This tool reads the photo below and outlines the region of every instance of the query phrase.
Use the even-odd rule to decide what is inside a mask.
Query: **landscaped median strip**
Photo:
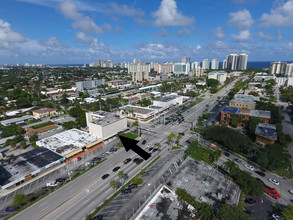
[[[133,180],[137,178],[143,173],[151,166],[161,157],[159,155],[158,157],[154,159],[151,163],[147,165],[147,167],[143,169],[133,178],[128,182],[120,189],[113,195],[108,199],[101,205],[95,209],[95,211],[88,216],[87,215],[86,220],[90,220],[92,218],[105,207],[122,192],[122,190],[126,189],[128,186],[129,185],[133,183]]]
[[[27,208],[36,203],[40,200],[44,198],[53,192],[54,192],[58,189],[64,186],[78,177],[83,174],[87,172],[96,166],[102,163],[108,159],[106,158],[104,158],[104,159],[93,166],[89,168],[86,170],[85,170],[78,175],[74,177],[69,181],[67,181],[55,189],[51,191],[47,191],[49,192],[43,196],[40,197],[34,201],[30,203],[29,203],[12,214],[4,218],[3,220],[7,220],[16,215]]]

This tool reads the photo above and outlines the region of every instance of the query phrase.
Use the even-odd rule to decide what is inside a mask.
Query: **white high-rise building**
[[[227,60],[225,60],[227,59],[223,60],[222,69],[227,69]]]
[[[202,69],[204,70],[208,70],[210,65],[210,63],[208,59],[204,59],[202,62]]]
[[[277,62],[272,62],[270,65],[270,74],[276,75],[283,74],[285,73],[286,69],[286,65],[287,63],[279,61]]]
[[[287,63],[286,68],[285,75],[289,77],[292,77],[293,75],[293,63]]]
[[[144,72],[149,73],[151,69],[150,66],[150,64],[129,64],[128,67],[128,73],[140,72]]]
[[[245,70],[247,69],[247,65],[248,55],[246,54],[240,54],[238,57],[237,71],[238,70]]]
[[[199,66],[200,68],[200,62],[195,62],[191,63],[191,69],[194,70],[196,70]]]
[[[158,73],[163,74],[167,74],[173,72],[174,68],[174,64],[168,63],[156,63],[154,66],[154,71],[156,71]]]
[[[189,64],[181,63],[175,63],[174,66],[174,73],[177,74],[185,74],[187,75],[190,70],[190,66]]]
[[[236,70],[237,70],[238,55],[236,54],[231,54],[227,56],[227,69]]]
[[[219,69],[219,60],[218,59],[214,59],[212,60],[211,69],[216,70],[214,69]]]

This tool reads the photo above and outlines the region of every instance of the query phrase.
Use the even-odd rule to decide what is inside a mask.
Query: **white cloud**
[[[94,39],[92,36],[87,35],[83,32],[80,32],[76,34],[75,38],[78,42],[90,44],[91,43],[95,40]]]
[[[0,19],[0,42],[11,43],[20,43],[25,41],[24,37],[22,35],[11,29],[11,25],[9,23],[4,21],[5,20]]]
[[[211,32],[213,36],[214,36],[218,39],[221,40],[225,38],[224,29],[221,27],[217,27],[217,28],[212,30]]]
[[[182,14],[177,10],[177,4],[175,0],[162,0],[161,3],[160,8],[156,11],[152,13],[152,15],[156,20],[154,21],[154,25],[159,27],[166,26],[188,26],[192,25],[196,22],[195,21],[194,17],[189,17]]]
[[[258,37],[259,37],[263,40],[268,41],[274,41],[281,40],[283,39],[283,35],[281,34],[280,30],[277,30],[277,32],[274,37],[269,34],[270,33],[259,32],[257,33]]]
[[[241,30],[238,35],[234,34],[231,34],[231,36],[234,40],[241,41],[245,41],[250,40],[250,31],[248,30]]]
[[[139,16],[144,16],[144,12],[142,10],[133,8],[134,7],[130,7],[126,5],[119,5],[115,3],[112,3],[111,6],[115,13],[118,14],[125,16],[137,17],[137,16],[141,17]]]
[[[52,37],[47,40],[39,40],[40,44],[44,45],[45,46],[56,48],[63,48],[64,46],[56,37]]]
[[[198,44],[196,47],[197,50],[201,49],[201,45]]]
[[[66,18],[74,21],[72,24],[73,28],[81,30],[85,32],[91,33],[102,34],[103,32],[102,28],[98,27],[94,22],[92,19],[87,16],[83,16],[82,14],[78,12],[76,4],[72,1],[71,0],[67,0],[63,2],[58,7],[61,12]]]
[[[262,25],[266,27],[293,27],[293,0],[289,0],[285,3],[283,3],[276,5],[276,7],[272,9],[271,10],[269,14],[268,13],[264,13],[261,18],[260,20],[262,21]]]
[[[238,29],[246,29],[250,28],[254,21],[252,18],[250,13],[247,9],[243,9],[236,12],[233,12],[229,13],[230,19],[228,22],[228,24],[232,27],[234,27]]]

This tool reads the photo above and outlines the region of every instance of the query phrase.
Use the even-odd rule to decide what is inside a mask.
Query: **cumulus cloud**
[[[40,44],[44,45],[45,46],[56,48],[63,48],[64,46],[56,37],[52,37],[47,40],[39,40]]]
[[[274,7],[276,8],[272,8],[270,12],[271,13],[264,13],[261,18],[260,20],[262,21],[262,25],[266,27],[293,27],[293,0],[289,0],[285,3],[279,4]]]
[[[91,33],[102,34],[103,32],[102,28],[98,27],[94,22],[92,19],[87,16],[83,16],[80,12],[79,14],[76,4],[73,1],[69,0],[67,0],[63,2],[58,7],[62,14],[68,19],[73,20],[72,26],[73,28],[81,30],[85,32]]]
[[[211,32],[213,36],[214,36],[218,39],[221,40],[225,38],[224,29],[221,27],[217,27],[217,28],[212,30]]]
[[[232,27],[234,27],[238,29],[246,29],[250,28],[254,21],[251,16],[250,12],[247,9],[243,9],[236,12],[233,12],[229,13],[230,19],[229,21],[228,19],[228,24]]]
[[[158,10],[152,13],[152,15],[155,19],[154,24],[156,26],[162,27],[163,26],[188,26],[192,25],[196,22],[195,21],[194,17],[189,17],[184,15],[177,10],[177,4],[175,0],[162,0],[160,6]]]
[[[259,32],[257,33],[258,37],[259,37],[263,40],[268,41],[274,41],[281,40],[283,39],[283,35],[281,34],[280,30],[278,30],[274,37],[269,34],[270,33]]]
[[[83,32],[80,32],[76,34],[75,38],[78,42],[90,44],[91,43],[95,40],[94,39],[92,36],[87,35]]]
[[[11,43],[20,43],[25,41],[24,37],[23,36],[12,29],[11,30],[11,25],[7,22],[3,21],[5,20],[0,19],[0,42]]]
[[[133,8],[134,7],[130,7],[126,5],[119,5],[115,3],[112,3],[111,6],[115,13],[119,14],[119,15],[135,17],[137,16],[141,17],[139,16],[144,16],[144,12],[142,10]]]
[[[231,36],[234,40],[239,41],[245,41],[250,40],[250,31],[248,30],[241,30],[238,35],[234,34],[231,34]]]

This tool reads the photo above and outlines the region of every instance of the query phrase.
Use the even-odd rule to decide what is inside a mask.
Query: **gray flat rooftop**
[[[231,103],[235,103],[250,104],[255,105],[256,103],[256,102],[245,99],[234,99],[229,102]]]
[[[98,111],[93,113],[93,116],[97,115],[101,116],[103,116],[93,120],[92,123],[103,126],[105,126],[109,124],[111,124],[117,121],[120,121],[123,117],[120,116],[113,113],[106,112],[102,111]]]
[[[34,118],[32,117],[34,116],[28,115],[24,115],[24,116],[17,118],[13,118],[1,121],[0,123],[4,126],[8,126],[6,125],[21,123],[19,122],[26,121]]]
[[[235,96],[235,99],[240,100],[240,99],[243,100],[259,101],[260,101],[260,97],[258,97],[250,95],[239,94]]]
[[[178,95],[168,95],[170,96],[165,96],[156,100],[157,101],[164,102],[168,102],[179,97]]]
[[[126,107],[121,107],[121,109],[124,109],[126,111],[133,111],[135,113],[144,114],[148,114],[156,110],[152,109],[146,108],[135,106],[124,106]]]
[[[227,178],[221,173],[202,161],[197,161],[189,157],[188,157],[181,166],[179,170],[173,176],[171,181],[171,188],[174,192],[178,188],[182,188],[186,190],[189,194],[196,197],[198,201],[202,202],[204,200],[209,203],[214,205],[214,200],[206,196],[207,193],[210,193],[212,197],[219,199],[222,195],[222,199],[226,199],[226,203],[230,205],[238,203],[241,191],[238,185],[237,185]],[[203,197],[203,200],[199,199]]]
[[[275,141],[277,140],[277,136],[276,125],[264,123],[259,123],[256,128],[255,133],[257,135],[271,140],[275,140]]]
[[[14,158],[10,162],[0,166],[1,176],[0,181],[0,185],[3,186],[24,177],[25,176],[34,172],[36,172],[40,169],[44,168],[50,164],[59,160],[63,157],[46,148],[42,147],[41,147],[34,149],[27,152],[19,155]]]

